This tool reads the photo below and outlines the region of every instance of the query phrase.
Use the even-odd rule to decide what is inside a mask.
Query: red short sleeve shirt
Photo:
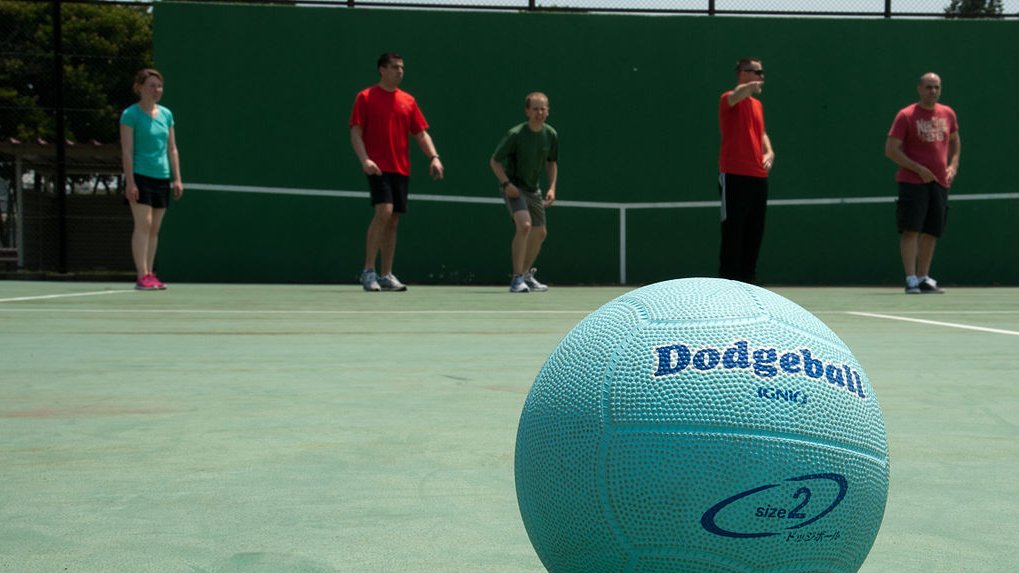
[[[952,134],[959,130],[955,112],[946,105],[936,104],[933,110],[926,109],[917,104],[912,104],[898,112],[887,136],[903,141],[902,149],[906,156],[928,168],[943,187],[948,188],[947,169],[949,142]],[[901,167],[896,174],[896,181],[910,183],[923,183],[922,179],[914,171]]]
[[[348,127],[358,126],[362,127],[362,136],[368,156],[384,172],[410,175],[409,144],[409,135],[420,133],[429,127],[413,96],[399,89],[391,92],[376,85],[359,92],[356,96]]]
[[[719,124],[721,132],[721,144],[719,164],[720,172],[729,174],[751,176],[765,178],[769,175],[763,163],[763,140],[765,129],[763,107],[760,101],[752,97],[747,97],[733,106],[729,105],[727,99],[732,90],[722,93],[719,105]]]

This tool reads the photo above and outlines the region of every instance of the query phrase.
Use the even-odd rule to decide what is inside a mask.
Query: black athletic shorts
[[[942,235],[946,226],[948,210],[948,190],[936,182],[921,184],[899,182],[899,189],[896,210],[897,226],[899,233],[906,231],[921,232],[938,238]]]
[[[407,212],[409,184],[409,177],[396,173],[385,172],[380,175],[369,175],[368,180],[371,196],[371,204],[389,203],[393,204],[393,211],[397,213],[403,213]]]
[[[134,179],[139,191],[138,203],[148,205],[154,208],[167,208],[170,201],[171,183],[170,179],[153,178],[135,173]]]

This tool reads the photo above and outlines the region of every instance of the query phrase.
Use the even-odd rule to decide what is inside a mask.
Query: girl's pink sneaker
[[[135,289],[140,290],[158,290],[158,288],[153,281],[153,275],[144,275],[137,280],[135,287]]]

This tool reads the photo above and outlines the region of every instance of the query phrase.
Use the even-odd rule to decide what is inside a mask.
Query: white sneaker
[[[365,270],[361,273],[360,281],[364,290],[370,292],[378,292],[382,290],[378,281],[377,275],[374,270]]]
[[[920,294],[941,294],[945,291],[937,285],[937,281],[930,277],[927,277],[920,281],[919,282],[918,287]]]
[[[406,291],[407,287],[397,279],[394,274],[390,273],[390,274],[378,278],[378,284],[383,291],[399,292]]]
[[[513,277],[509,290],[512,293],[527,293],[531,291],[525,280],[523,275],[518,275]]]
[[[534,292],[543,292],[548,290],[548,286],[537,281],[534,275],[536,274],[537,270],[536,268],[531,268],[530,271],[523,275],[523,279],[528,288]]]

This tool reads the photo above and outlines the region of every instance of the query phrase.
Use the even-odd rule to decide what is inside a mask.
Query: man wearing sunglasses
[[[774,161],[774,152],[765,128],[762,103],[753,96],[761,93],[764,83],[764,72],[761,61],[755,58],[743,58],[736,64],[737,86],[722,94],[719,105],[719,123],[721,134],[719,189],[721,198],[721,242],[719,275],[724,278],[750,283],[755,283],[757,261],[763,236],[768,189],[768,176]]]

